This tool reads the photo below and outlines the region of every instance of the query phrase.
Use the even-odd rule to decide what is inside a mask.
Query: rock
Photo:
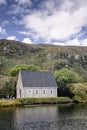
[[[46,57],[46,59],[53,59],[53,56],[49,53]]]
[[[79,61],[80,55],[74,55],[74,57],[77,61],[78,59]]]

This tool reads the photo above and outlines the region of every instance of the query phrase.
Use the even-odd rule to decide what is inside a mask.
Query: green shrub
[[[74,101],[79,102],[83,102],[87,100],[87,84],[85,83],[73,83],[75,84],[71,84],[70,87],[70,92]]]
[[[57,83],[58,85],[58,95],[61,96],[69,96],[68,85],[72,83],[77,83],[85,81],[84,80],[80,75],[73,71],[71,70],[66,69],[68,68],[64,68],[58,71],[55,71],[54,75]]]
[[[27,98],[17,99],[21,104],[22,105],[27,105],[40,104],[52,104],[65,103],[69,103],[73,101],[69,98],[67,97],[58,97],[56,98]]]
[[[81,97],[76,95],[76,96],[73,97],[73,101],[77,103],[85,102],[84,101]]]

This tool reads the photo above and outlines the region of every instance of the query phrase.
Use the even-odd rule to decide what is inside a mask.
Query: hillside
[[[59,69],[63,67],[66,67],[74,70],[80,74],[87,79],[87,47],[68,46],[64,46],[46,45],[47,44],[33,45],[33,44],[31,45],[18,42],[14,41],[6,40],[0,40],[0,75],[6,75],[9,69],[10,69],[14,66],[18,64],[33,64],[44,70],[55,71],[53,70]]]

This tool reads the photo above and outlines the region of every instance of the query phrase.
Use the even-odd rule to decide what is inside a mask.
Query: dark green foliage
[[[20,70],[29,70],[34,71],[39,70],[36,66],[32,65],[18,65],[14,67],[9,71],[8,75],[11,76],[17,76]]]
[[[11,97],[16,97],[16,82],[14,78],[12,80],[12,78],[8,81],[6,81],[4,86],[1,90],[4,98],[5,97],[6,99],[6,97],[10,98]]]
[[[75,72],[71,70],[66,69],[68,68],[64,68],[58,71],[55,71],[54,75],[57,83],[58,85],[58,95],[61,96],[67,96],[65,95],[70,96],[69,93],[68,88],[69,90],[68,85],[71,83],[77,83],[85,81],[84,80],[80,75]]]
[[[7,82],[5,87],[4,90],[4,94],[5,92],[6,96],[10,96],[8,97],[13,96],[14,98],[15,94],[15,86],[13,82],[14,81],[9,81],[11,82]]]

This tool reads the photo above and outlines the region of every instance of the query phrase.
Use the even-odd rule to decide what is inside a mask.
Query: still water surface
[[[87,130],[87,105],[56,105],[50,106],[51,105],[47,106],[35,106],[31,107],[13,108],[0,108],[0,130]]]

